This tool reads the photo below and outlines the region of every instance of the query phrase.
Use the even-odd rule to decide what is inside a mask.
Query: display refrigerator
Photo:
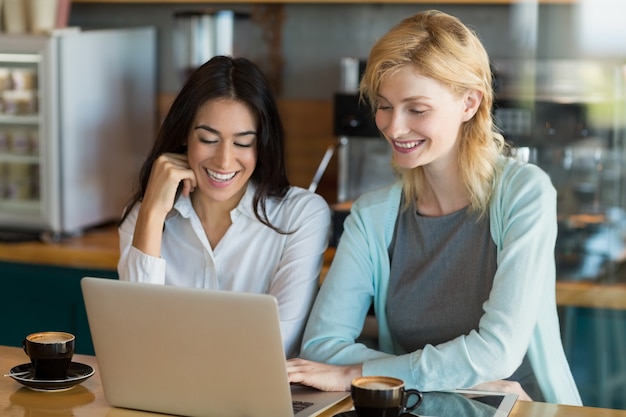
[[[48,236],[54,239],[83,232],[87,228],[109,222],[119,218],[138,175],[141,164],[153,141],[156,121],[156,31],[152,27],[92,30],[64,29],[45,36],[31,35],[0,35],[0,240],[25,235]]]

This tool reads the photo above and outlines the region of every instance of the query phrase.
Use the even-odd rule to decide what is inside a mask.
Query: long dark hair
[[[153,164],[158,157],[164,153],[185,153],[187,137],[198,109],[209,100],[226,98],[239,100],[245,103],[256,112],[258,122],[257,131],[257,163],[251,178],[257,189],[253,198],[255,214],[259,221],[279,232],[281,231],[268,221],[265,202],[269,198],[284,198],[290,185],[286,174],[284,152],[284,128],[270,84],[257,65],[245,58],[235,58],[224,56],[215,56],[205,63],[192,73],[173,102],[163,122],[154,145],[142,167],[137,190],[130,200],[120,222],[124,221],[131,208],[143,199],[147,186]],[[180,196],[181,184],[176,199]]]

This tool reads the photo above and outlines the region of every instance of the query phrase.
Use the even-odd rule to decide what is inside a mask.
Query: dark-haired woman
[[[277,298],[286,357],[297,355],[305,323],[316,293],[330,226],[330,210],[322,197],[301,188],[290,186],[285,172],[283,127],[270,86],[259,68],[248,59],[217,56],[205,63],[192,74],[174,101],[163,123],[156,141],[141,170],[138,189],[124,213],[119,229],[121,255],[117,270],[121,280],[190,287],[270,294]]]

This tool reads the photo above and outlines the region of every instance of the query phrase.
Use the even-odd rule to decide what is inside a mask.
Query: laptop
[[[103,278],[83,277],[81,285],[105,399],[114,407],[193,417],[239,417],[244,416],[267,417],[313,417],[349,396],[349,392],[324,392],[301,386],[289,386],[276,299],[270,295],[188,288],[129,282]],[[294,406],[307,406],[296,413]]]

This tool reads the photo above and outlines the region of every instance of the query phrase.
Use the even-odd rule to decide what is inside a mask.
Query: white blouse
[[[266,201],[267,214],[271,224],[290,234],[280,234],[263,224],[255,217],[252,204],[255,187],[250,183],[238,206],[231,213],[232,224],[216,247],[212,249],[189,197],[180,196],[165,223],[160,258],[149,256],[131,245],[140,204],[135,205],[119,229],[120,243],[120,259],[118,265],[118,272],[120,280],[200,288],[271,294],[277,298],[285,353],[288,358],[297,357],[303,332],[312,304],[317,293],[324,252],[327,247],[330,228],[330,210],[323,197],[298,187],[291,187],[284,199],[280,201],[270,199]]]

